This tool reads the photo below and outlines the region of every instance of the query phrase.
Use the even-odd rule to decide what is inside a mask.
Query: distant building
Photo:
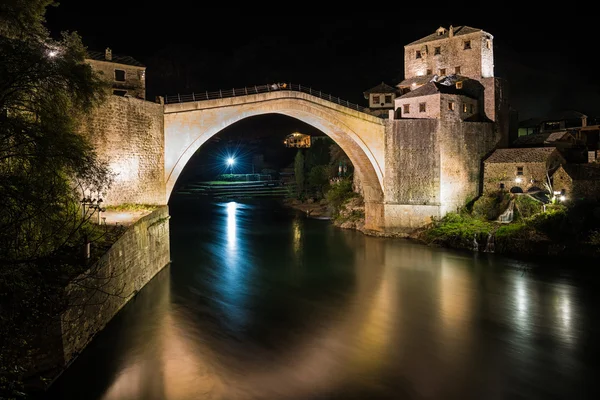
[[[145,99],[146,92],[145,85],[145,73],[146,67],[141,63],[129,56],[119,55],[113,54],[111,48],[106,48],[104,53],[96,51],[88,51],[86,60],[91,65],[93,69],[101,73],[105,79],[111,83],[112,87],[112,92],[114,95],[134,97],[141,99]]]
[[[520,193],[537,190],[543,190],[548,179],[561,164],[566,164],[566,161],[560,152],[554,147],[541,147],[537,148],[514,148],[496,149],[484,162],[484,192],[494,192],[500,190],[509,190],[513,193]]]
[[[289,148],[309,148],[311,145],[311,135],[302,134],[298,132],[296,132],[289,135],[288,134],[284,140],[285,146]]]

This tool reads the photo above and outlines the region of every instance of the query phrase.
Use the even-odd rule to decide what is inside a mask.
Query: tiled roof
[[[112,60],[106,60],[104,52],[94,51],[87,51],[87,58],[100,61],[103,61],[135,66],[142,67],[146,67],[142,63],[129,56],[112,54]]]
[[[447,94],[463,95],[472,98],[472,96],[462,89],[457,89],[455,85],[446,85],[436,82],[430,82],[426,84],[419,87],[414,90],[407,93],[399,97],[401,99],[411,98],[436,94],[442,93]]]
[[[555,147],[542,147],[540,148],[515,148],[497,149],[483,162],[488,163],[517,163],[540,162],[546,162],[551,154],[558,151]]]
[[[557,131],[559,132],[533,134],[522,136],[513,141],[513,146],[517,147],[526,146],[537,145],[552,144],[557,141],[564,139],[571,134],[565,131]]]
[[[366,95],[370,93],[394,93],[398,90],[394,87],[389,85],[382,82],[382,83],[374,87],[363,92]]]
[[[415,41],[405,46],[409,46],[428,42],[436,40],[445,39],[449,38],[449,30],[447,30],[441,35],[438,34],[437,31],[425,37]],[[454,36],[458,36],[478,32],[482,32],[481,29],[474,28],[467,26],[458,26],[454,28]]]
[[[600,180],[600,164],[592,163],[588,163],[584,164],[566,164],[562,166],[566,173],[574,180]]]
[[[422,85],[427,83],[431,81],[434,77],[434,75],[427,75],[423,76],[418,76],[411,78],[406,79],[402,81],[398,84],[396,86],[400,88],[401,87],[406,87],[410,86],[414,83],[417,85]]]

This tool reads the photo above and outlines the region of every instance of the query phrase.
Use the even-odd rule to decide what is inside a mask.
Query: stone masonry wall
[[[499,134],[494,128],[494,124],[481,122],[441,121],[439,130],[440,150],[440,191],[441,205],[440,216],[444,216],[449,212],[453,212],[463,206],[470,200],[478,196],[481,192],[480,185],[482,178],[483,159],[494,149],[499,139]]]
[[[138,99],[112,95],[101,107],[94,112],[90,119],[83,122],[81,131],[90,138],[101,159],[108,160],[112,171],[117,174],[113,185],[104,199],[104,205],[114,205],[126,203],[149,204],[166,204],[164,175],[164,128],[163,105]]]
[[[402,119],[391,121],[386,134],[385,153],[385,163],[386,167],[384,183],[385,190],[384,195],[384,202],[408,205],[439,205],[439,146],[437,133],[438,127],[438,120],[424,119]]]
[[[62,315],[61,324],[62,343],[65,365],[86,347],[96,333],[100,331],[135,294],[140,290],[161,270],[170,263],[169,222],[168,206],[165,205],[139,220],[127,230],[102,258],[87,272],[76,279],[66,288],[71,307]]]
[[[480,79],[482,75],[482,53],[488,53],[492,52],[491,56],[493,59],[493,49],[481,48],[484,43],[481,32],[477,32],[471,34],[461,35],[409,46],[405,46],[405,80],[417,76],[426,75],[429,68],[433,74],[444,75],[455,74],[455,67],[460,67],[460,75],[466,76],[475,79]],[[464,40],[471,40],[471,49],[464,49]],[[439,55],[435,55],[435,47],[441,47],[441,51]],[[416,51],[421,50],[422,58],[416,58]],[[446,69],[446,73],[442,74],[440,69]],[[486,55],[486,63],[489,59],[490,55]],[[490,69],[487,65],[486,71]]]
[[[514,187],[519,187],[524,192],[533,187],[543,189],[546,181],[547,162],[537,162],[501,163],[492,163],[486,162],[484,174],[484,192],[488,193],[496,191],[500,189],[500,184],[504,184],[504,189],[509,190]],[[517,176],[517,167],[523,167],[522,181],[518,183],[514,181]]]
[[[410,97],[403,99],[396,99],[396,108],[400,110],[400,114],[402,118],[429,119],[440,118],[440,94],[434,94],[428,96]],[[420,106],[421,103],[425,103],[425,111],[421,111]],[[405,105],[409,105],[409,113],[404,113]]]
[[[101,73],[102,77],[111,84],[113,89],[122,90],[126,90],[128,95],[140,99],[145,99],[145,68],[141,67],[91,59],[87,59],[87,62],[91,65],[93,69]],[[125,81],[119,81],[115,80],[115,70],[117,69],[125,71]]]

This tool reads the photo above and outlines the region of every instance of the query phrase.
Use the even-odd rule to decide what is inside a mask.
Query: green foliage
[[[12,395],[26,364],[27,346],[43,326],[65,309],[64,300],[60,294],[64,283],[87,267],[81,255],[84,239],[95,241],[94,249],[99,249],[112,239],[108,227],[98,231],[87,222],[91,214],[82,215],[81,197],[99,198],[110,185],[112,177],[106,164],[100,161],[88,139],[79,133],[79,127],[89,113],[105,99],[107,85],[84,60],[86,50],[77,34],[63,34],[59,41],[51,40],[43,26],[46,7],[55,2],[42,0],[7,0],[0,4],[0,148],[0,373],[4,385],[0,386],[0,397]]]
[[[303,198],[305,194],[304,192],[305,186],[304,157],[302,149],[298,149],[297,153],[295,157],[294,166],[294,171],[296,183],[296,194],[297,198]]]
[[[105,210],[118,211],[151,211],[155,210],[158,206],[157,205],[145,204],[124,203],[117,205],[104,207],[107,209]]]
[[[467,213],[449,213],[439,220],[434,222],[433,226],[425,232],[425,238],[428,242],[447,245],[457,248],[469,249],[473,249],[475,240],[481,243],[493,229],[493,225],[481,219],[473,217]]]
[[[310,169],[307,180],[308,186],[308,190],[312,193],[314,193],[317,199],[322,199],[329,185],[329,165],[316,165]]]
[[[483,195],[473,202],[471,211],[473,216],[490,220],[495,220],[507,209],[510,199],[510,195],[503,191],[498,191],[494,193]]]
[[[503,224],[496,229],[495,233],[496,241],[508,240],[518,238],[523,239],[527,238],[530,234],[532,229],[526,224],[522,222],[514,222],[516,223]]]
[[[353,191],[353,184],[351,178],[343,178],[339,182],[329,186],[329,188],[325,195],[325,198],[328,204],[332,211],[332,217],[335,218],[340,214],[341,207],[350,199],[358,196],[358,194]]]
[[[538,231],[543,233],[553,239],[559,239],[569,234],[568,219],[567,211],[566,207],[560,206],[553,207],[547,207],[546,212],[533,215],[532,217],[524,219],[523,221]]]
[[[520,195],[515,197],[515,219],[522,218],[528,218],[542,212],[543,207],[543,203],[527,195]]]

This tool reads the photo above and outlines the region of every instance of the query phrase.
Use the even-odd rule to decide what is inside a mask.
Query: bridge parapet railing
[[[361,106],[311,88],[297,84],[285,83],[276,83],[267,85],[260,85],[242,88],[214,91],[198,92],[194,92],[190,94],[185,94],[169,95],[164,97],[165,104],[169,104],[186,102],[210,100],[234,97],[285,90],[303,92],[355,110],[368,113],[369,109]]]

